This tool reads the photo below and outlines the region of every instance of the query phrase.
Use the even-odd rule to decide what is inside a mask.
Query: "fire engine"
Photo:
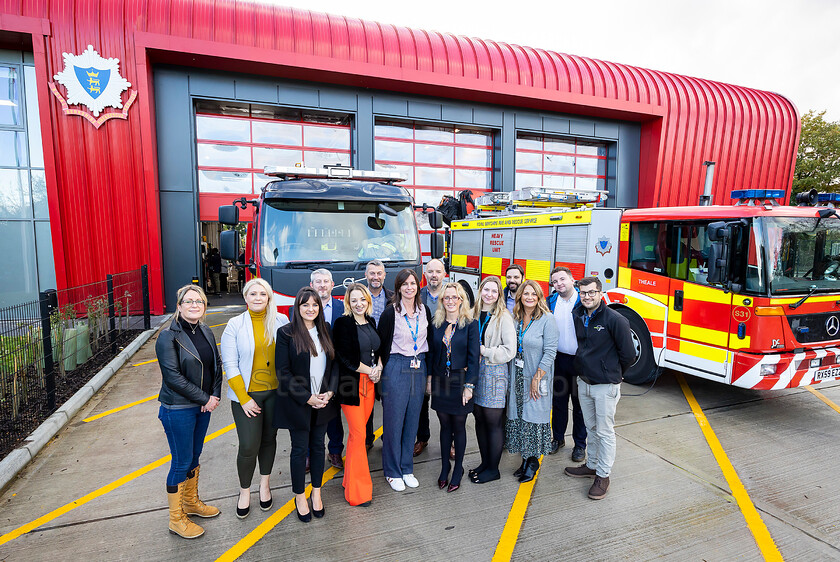
[[[342,166],[328,166],[321,169],[301,167],[265,167],[265,175],[277,178],[262,188],[259,198],[254,200],[238,199],[232,205],[219,207],[219,223],[235,227],[239,222],[239,208],[255,207],[255,218],[247,227],[245,262],[249,276],[261,276],[273,286],[277,308],[284,312],[293,304],[297,291],[310,283],[310,272],[318,267],[330,270],[336,283],[335,296],[343,295],[343,286],[355,281],[363,281],[366,264],[373,259],[382,260],[386,270],[386,283],[392,287],[395,274],[403,268],[413,268],[422,277],[421,253],[413,199],[407,190],[395,183],[406,180],[397,173],[357,170]],[[239,233],[231,228],[220,233],[220,251],[222,258],[239,262]],[[432,257],[440,257],[443,251],[442,233],[432,232],[430,242]],[[436,230],[441,227],[441,216],[437,211],[428,212],[429,225]]]
[[[700,206],[624,210],[597,206],[605,200],[605,192],[529,188],[507,193],[493,193],[478,199],[475,215],[451,223],[451,268],[453,276],[476,288],[482,276],[503,275],[511,262],[523,266],[526,278],[538,281],[548,295],[550,270],[556,266],[568,266],[576,279],[589,275],[601,278],[606,303],[628,319],[636,348],[636,361],[625,374],[625,381],[636,384],[652,381],[661,367],[736,386],[757,389],[792,388],[840,378],[840,217],[834,207],[840,200],[840,195],[811,193],[811,206],[781,206],[776,200],[786,196],[783,190],[733,190],[734,205]]]

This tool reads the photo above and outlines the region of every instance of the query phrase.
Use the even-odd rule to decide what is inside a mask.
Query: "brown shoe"
[[[175,534],[187,539],[192,539],[197,538],[204,534],[204,529],[190,520],[184,512],[182,504],[182,499],[184,484],[183,481],[178,487],[178,492],[172,493],[168,493],[169,515],[169,529],[170,533]]]
[[[415,457],[416,457],[422,453],[426,448],[429,442],[425,441],[417,441],[414,446],[413,455]]]
[[[336,454],[330,453],[328,455],[328,459],[332,467],[334,467],[339,470],[343,470],[344,464],[340,454]]]
[[[564,471],[566,475],[573,477],[580,478],[596,478],[596,471],[584,464],[576,467],[566,467]]]
[[[595,480],[590,489],[588,493],[588,498],[595,500],[599,500],[604,498],[609,488],[610,481],[609,477],[604,477],[604,478],[596,476]]]
[[[215,507],[206,505],[199,497],[198,490],[198,484],[200,468],[198,465],[194,470],[192,477],[183,482],[182,502],[184,513],[188,515],[195,515],[204,518],[216,517],[220,514],[220,510]]]

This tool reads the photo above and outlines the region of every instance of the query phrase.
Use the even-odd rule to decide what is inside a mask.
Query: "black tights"
[[[455,485],[459,485],[463,474],[463,462],[466,445],[466,424],[467,414],[455,415],[443,413],[439,411],[437,413],[440,424],[440,434],[442,469],[439,480],[448,480],[448,478],[451,466],[449,452],[452,446],[454,439],[455,457],[455,464],[450,482]]]
[[[474,410],[476,434],[482,463],[474,469],[477,474],[485,473],[485,476],[497,476],[504,443],[504,427],[505,415],[504,408],[487,408],[475,404]]]

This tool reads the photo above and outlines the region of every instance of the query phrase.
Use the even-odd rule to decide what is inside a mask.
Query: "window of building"
[[[201,101],[196,104],[196,132],[199,193],[215,193],[258,194],[263,186],[273,179],[263,174],[265,166],[293,166],[300,163],[307,167],[321,168],[325,165],[351,166],[351,119],[349,115],[324,113],[276,107]]]
[[[518,133],[516,143],[516,168],[515,185],[517,189],[527,187],[550,187],[566,189],[606,189],[607,150],[606,144],[539,134]]]
[[[4,259],[4,266],[0,271],[0,306],[8,306],[36,299],[39,291],[56,287],[55,273],[47,201],[43,151],[37,97],[36,76],[31,54],[17,51],[0,51],[0,254]]]

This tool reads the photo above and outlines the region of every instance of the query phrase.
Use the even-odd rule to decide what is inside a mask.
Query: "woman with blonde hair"
[[[367,421],[371,414],[375,396],[374,385],[381,376],[382,366],[379,356],[380,340],[372,314],[373,310],[372,298],[366,286],[359,283],[352,283],[347,287],[344,300],[344,315],[334,321],[332,330],[339,375],[338,399],[348,423],[349,431],[343,481],[346,501],[353,506],[368,506],[372,500],[372,481],[369,468],[365,443]]]
[[[474,399],[475,430],[482,462],[468,474],[473,483],[484,483],[500,479],[499,467],[504,443],[505,406],[510,378],[508,364],[516,354],[516,333],[513,317],[507,309],[500,277],[488,276],[481,281],[473,313],[479,324],[480,354],[479,374]]]
[[[165,430],[172,457],[166,483],[169,507],[169,531],[189,540],[204,535],[204,529],[192,521],[188,514],[206,518],[218,516],[219,510],[202,502],[198,495],[199,460],[210,419],[210,413],[219,405],[222,379],[222,365],[213,333],[204,322],[208,298],[199,286],[187,285],[178,289],[176,301],[177,306],[173,320],[168,328],[162,331],[156,342],[155,350],[162,376],[162,384],[158,399],[161,404],[158,416]]]
[[[516,327],[517,345],[516,355],[510,364],[511,382],[507,407],[506,440],[505,446],[509,452],[521,454],[523,462],[514,474],[523,483],[533,479],[539,467],[539,457],[550,452],[553,437],[550,424],[552,400],[554,362],[559,336],[555,320],[545,301],[541,287],[536,281],[526,280],[519,287],[516,294],[513,315]]]
[[[478,324],[472,320],[472,312],[467,295],[459,283],[446,283],[443,287],[433,321],[434,330],[431,342],[431,356],[427,381],[427,390],[431,397],[431,408],[436,410],[440,422],[441,470],[438,483],[440,489],[447,488],[448,493],[459,489],[463,473],[463,461],[466,444],[466,418],[473,409],[472,399],[479,372],[479,333]],[[454,440],[455,466],[451,467],[449,452]]]
[[[229,387],[228,392],[239,444],[236,462],[240,486],[240,491],[236,509],[237,518],[244,519],[250,513],[250,487],[254,471],[258,460],[260,468],[260,509],[267,512],[272,506],[270,480],[276,449],[276,430],[273,426],[273,413],[278,383],[275,362],[275,338],[277,329],[290,322],[285,315],[278,313],[274,301],[274,292],[268,282],[261,278],[252,278],[244,287],[242,293],[247,305],[247,310],[229,321],[221,338],[221,354]]]

